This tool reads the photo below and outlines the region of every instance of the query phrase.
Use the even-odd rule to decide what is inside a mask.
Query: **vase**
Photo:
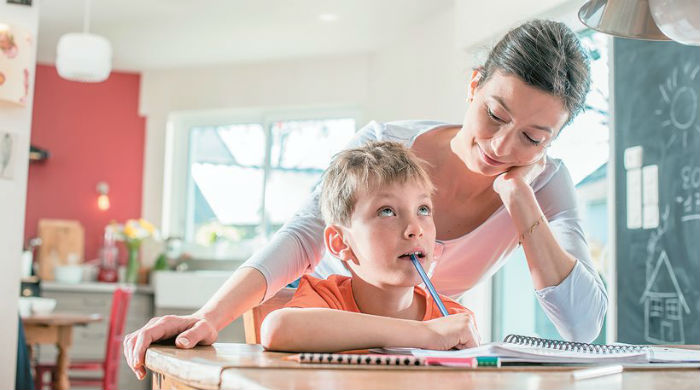
[[[140,243],[131,243],[127,242],[126,244],[128,256],[126,273],[125,280],[126,283],[138,283],[140,263],[139,255]]]

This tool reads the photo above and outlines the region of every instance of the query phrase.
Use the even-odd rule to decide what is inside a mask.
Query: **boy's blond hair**
[[[400,143],[387,141],[369,142],[361,147],[345,150],[335,155],[330,165],[324,174],[320,203],[321,211],[326,225],[336,224],[348,226],[357,200],[357,193],[361,190],[369,191],[398,182],[403,183],[413,179],[433,193],[434,187],[424,167],[427,163],[419,158],[409,149]]]

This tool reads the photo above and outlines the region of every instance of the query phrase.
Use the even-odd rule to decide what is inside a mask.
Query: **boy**
[[[324,281],[307,275],[302,278],[295,295],[285,308],[269,313],[261,327],[261,343],[269,350],[324,352],[379,347],[417,347],[442,350],[477,346],[479,338],[472,313],[447,297],[441,297],[451,316],[443,317],[428,292],[416,285],[422,282],[410,259],[410,253],[416,253],[424,267],[432,262],[436,232],[431,211],[433,186],[419,159],[403,145],[391,142],[374,142],[358,148],[344,151],[336,156],[325,174],[320,201],[321,210],[326,224],[324,239],[328,251],[344,263],[353,277],[333,275]]]

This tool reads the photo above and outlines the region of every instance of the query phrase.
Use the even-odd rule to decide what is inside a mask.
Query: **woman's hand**
[[[146,349],[155,341],[176,337],[175,343],[178,348],[191,348],[198,344],[209,345],[216,341],[218,334],[217,330],[209,320],[193,315],[183,316],[167,315],[162,317],[155,317],[142,327],[126,336],[123,343],[124,354],[128,364],[140,380],[144,378],[146,374],[144,365]]]
[[[510,193],[520,185],[524,184],[529,186],[544,170],[546,166],[547,157],[546,152],[540,159],[530,165],[518,166],[513,167],[509,170],[501,174],[494,180],[493,187],[494,191],[499,194],[502,198]]]
[[[473,313],[470,311],[454,314],[444,317],[438,318],[421,323],[426,327],[427,333],[427,337],[422,347],[426,349],[443,350],[448,350],[454,348],[461,349],[475,347],[480,344],[480,336],[477,329]]]

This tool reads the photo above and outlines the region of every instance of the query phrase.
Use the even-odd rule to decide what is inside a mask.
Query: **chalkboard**
[[[613,42],[614,101],[615,185],[617,324],[617,340],[621,342],[653,344],[700,344],[700,99],[700,48],[671,42],[656,42],[615,38]]]

